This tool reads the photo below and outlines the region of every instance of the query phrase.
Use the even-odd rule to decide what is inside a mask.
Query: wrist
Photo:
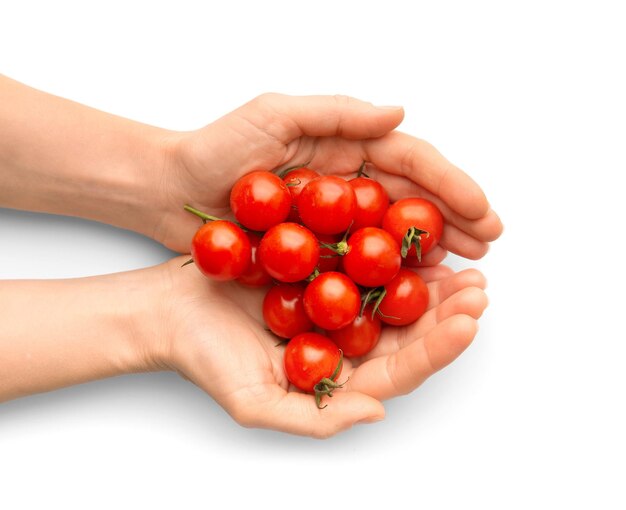
[[[169,309],[172,292],[169,263],[140,270],[132,271],[113,276],[124,280],[112,284],[123,290],[118,311],[118,327],[121,331],[126,345],[127,358],[123,372],[141,372],[165,370],[170,368],[170,337],[168,327],[168,323],[170,315]]]

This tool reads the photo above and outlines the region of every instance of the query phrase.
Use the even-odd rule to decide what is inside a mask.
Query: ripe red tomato
[[[438,244],[443,230],[443,216],[435,204],[423,198],[406,198],[396,202],[389,207],[383,218],[383,229],[389,232],[401,246],[409,228],[414,227],[429,233],[418,235],[421,248],[421,254],[417,254],[415,245],[411,245],[407,255],[420,258]]]
[[[325,378],[331,378],[339,365],[342,358],[340,350],[331,340],[324,336],[313,332],[308,332],[296,336],[290,340],[285,349],[284,356],[284,365],[286,376],[292,384],[303,391],[311,393],[315,391],[315,386]],[[340,374],[339,370],[332,380],[336,380]]]
[[[409,269],[401,268],[397,276],[387,284],[385,286],[386,293],[380,304],[379,309],[381,321],[388,324],[400,326],[409,324],[416,321],[426,310],[429,299],[429,293],[427,285],[421,277]]]
[[[364,227],[379,227],[382,225],[383,217],[389,206],[389,197],[386,191],[380,183],[370,178],[364,177],[358,177],[348,181],[354,191],[356,199],[356,208],[354,216],[354,222],[351,228],[352,232]]]
[[[280,223],[266,232],[261,241],[259,248],[259,256],[262,266],[270,276],[282,282],[296,282],[307,278],[313,271],[318,263],[320,250],[317,239],[311,231],[301,225],[293,223]]]
[[[283,180],[289,189],[292,199],[292,207],[286,221],[298,223],[300,222],[300,216],[296,204],[297,204],[297,200],[303,188],[312,180],[320,176],[317,172],[306,167],[301,167],[288,172],[283,178]]]
[[[353,221],[356,204],[355,193],[346,180],[336,176],[321,176],[309,182],[300,193],[297,202],[298,209],[302,222],[314,232],[321,234],[336,234],[346,231]]]
[[[373,305],[369,304],[365,308],[362,315],[356,317],[352,323],[340,329],[327,332],[330,338],[343,352],[345,356],[352,357],[357,357],[362,356],[370,352],[377,344],[379,340],[381,332],[381,321],[377,314],[373,314]]]
[[[286,219],[291,209],[291,195],[285,183],[275,174],[265,171],[253,171],[239,179],[232,188],[230,196],[230,206],[237,220],[246,228],[257,231],[265,231]]]
[[[339,329],[349,324],[358,314],[360,307],[360,293],[353,281],[344,274],[336,272],[328,272],[318,275],[307,287],[304,294],[304,304],[305,310],[310,319],[318,326],[327,330]]]
[[[313,323],[305,312],[303,304],[303,296],[305,288],[304,284],[279,284],[269,289],[263,301],[263,315],[265,323],[273,333],[282,338],[290,338],[313,329]]]
[[[320,273],[328,272],[337,270],[341,257],[331,249],[320,246],[320,258],[317,267]],[[341,239],[340,235],[317,234],[315,235],[320,243],[331,244],[337,244]]]
[[[250,242],[251,252],[251,259],[247,268],[237,280],[240,283],[253,287],[261,287],[269,284],[273,281],[269,274],[265,271],[260,262],[258,255],[258,248],[261,240],[260,236],[248,231],[247,236]]]
[[[251,249],[249,240],[245,233],[236,225],[230,221],[219,220],[209,222],[200,227],[192,239],[191,252],[195,264],[204,275],[217,280],[231,280],[240,277],[248,266],[251,259]]]
[[[373,227],[365,227],[354,232],[347,241],[348,251],[343,257],[343,268],[346,273],[355,283],[367,287],[376,287],[387,284],[399,271],[402,260],[400,253],[400,247],[391,234],[379,228]]]

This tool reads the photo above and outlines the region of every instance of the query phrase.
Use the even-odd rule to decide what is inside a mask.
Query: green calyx
[[[340,348],[340,359],[333,373],[327,378],[323,378],[314,386],[315,400],[318,409],[324,409],[327,405],[321,406],[321,400],[323,396],[332,397],[332,393],[335,389],[343,387],[348,380],[348,379],[342,383],[337,383],[335,380],[340,373],[343,365],[343,353]]]
[[[406,258],[411,247],[411,246],[415,246],[417,258],[421,263],[422,250],[420,240],[422,235],[429,237],[429,232],[418,228],[412,225],[407,231],[405,235],[402,240],[401,249],[401,254],[402,258]]]
[[[398,319],[397,317],[384,314],[380,309],[380,306],[386,295],[388,291],[383,287],[370,288],[366,293],[362,295],[361,300],[361,308],[359,313],[359,317],[362,317],[365,309],[368,304],[373,303],[372,312],[372,320],[376,313],[385,318]]]

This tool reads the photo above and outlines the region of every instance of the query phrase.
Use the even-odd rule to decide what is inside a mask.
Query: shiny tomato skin
[[[308,284],[304,294],[304,304],[305,310],[310,319],[318,326],[326,330],[332,330],[344,327],[354,320],[360,310],[360,292],[352,280],[344,274],[336,272],[327,272],[321,274]]]
[[[439,243],[443,230],[443,217],[436,205],[432,202],[426,199],[413,197],[402,199],[392,204],[385,213],[383,220],[383,229],[389,232],[400,245],[409,228],[414,227],[427,231],[430,235],[422,234],[420,238],[422,256]],[[416,257],[416,251],[415,246],[412,245],[407,255]]]
[[[280,223],[266,232],[261,241],[258,252],[261,264],[267,273],[276,280],[289,283],[300,281],[308,277],[314,270],[318,262],[320,249],[316,238],[312,232],[303,226],[295,223]]]
[[[223,281],[237,279],[247,268],[251,259],[251,249],[249,240],[243,230],[230,221],[220,220],[209,222],[200,227],[192,239],[191,254],[195,264],[204,275],[210,278]]]
[[[312,180],[320,176],[319,173],[306,167],[302,167],[290,171],[283,179],[289,190],[292,198],[292,204],[289,215],[286,221],[297,223],[301,222],[296,203],[297,205],[297,200],[304,187]]]
[[[305,288],[304,284],[287,284],[281,283],[269,289],[264,299],[262,308],[264,320],[266,324],[273,333],[282,338],[290,338],[313,329],[313,324],[305,312],[303,304],[303,296]]]
[[[324,378],[331,378],[340,361],[341,355],[338,347],[328,338],[320,334],[312,332],[307,332],[293,337],[286,346],[284,354],[284,368],[288,380],[299,389],[313,394],[315,385]],[[336,381],[340,373],[335,376]]]
[[[367,287],[378,287],[386,284],[398,273],[402,261],[399,245],[389,233],[379,228],[373,227],[365,227],[354,232],[347,241],[348,251],[343,257],[343,270],[355,283]]]
[[[240,283],[252,287],[262,287],[271,283],[272,283],[272,279],[262,266],[258,256],[258,249],[261,239],[259,235],[251,232],[247,232],[247,236],[250,242],[251,252],[251,259],[249,264],[245,271],[236,279]]]
[[[344,356],[351,357],[360,357],[370,352],[378,343],[382,328],[381,321],[378,314],[373,314],[373,305],[366,306],[362,315],[358,316],[348,325],[340,329],[327,332],[329,337],[343,352]]]
[[[383,186],[378,182],[370,178],[362,177],[358,177],[348,181],[355,193],[356,205],[353,224],[350,230],[355,231],[364,227],[381,227],[382,223],[383,217],[389,206],[389,197]]]
[[[427,308],[429,300],[429,293],[427,285],[421,277],[409,269],[401,268],[397,276],[385,286],[386,294],[379,306],[380,316],[381,321],[391,325],[401,326],[413,323],[423,315]]]
[[[232,188],[230,196],[230,205],[237,221],[250,230],[259,231],[266,231],[273,226],[284,221],[290,212],[292,203],[290,193],[284,182],[275,174],[265,171],[253,171],[240,178]]]
[[[341,257],[329,248],[321,247],[320,245],[320,258],[317,267],[320,273],[328,272],[337,270]],[[320,243],[331,244],[337,244],[341,239],[341,235],[319,234],[315,234]]]
[[[345,232],[349,227],[353,220],[356,207],[356,198],[352,188],[348,182],[338,176],[324,175],[309,182],[300,193],[297,202],[298,211],[303,224],[318,234],[335,234]]]

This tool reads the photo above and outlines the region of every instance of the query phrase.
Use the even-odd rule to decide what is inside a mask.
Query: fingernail
[[[387,105],[375,105],[375,108],[383,110],[400,110],[404,107],[401,106]]]

